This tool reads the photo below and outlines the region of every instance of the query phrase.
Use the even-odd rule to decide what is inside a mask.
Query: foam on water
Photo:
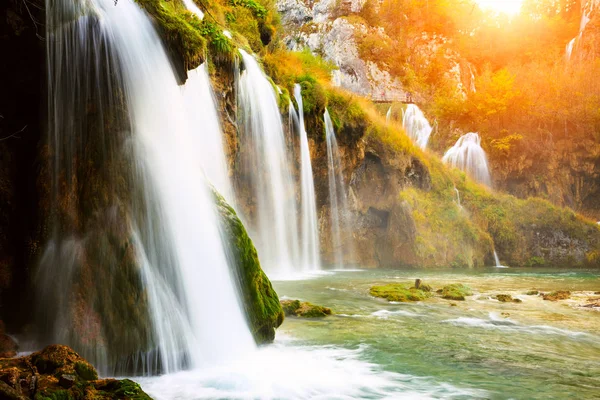
[[[424,314],[414,313],[409,311],[401,310],[396,310],[392,311],[386,310],[380,310],[375,312],[371,313],[371,316],[374,316],[380,319],[387,319],[391,316],[393,316],[397,315],[401,316],[416,317],[421,316]]]
[[[296,346],[293,340],[285,339],[275,344],[261,349],[250,357],[241,358],[237,362],[224,366],[183,372],[151,378],[136,379],[152,397],[158,400],[219,398],[236,399],[339,399],[361,398],[382,399],[485,398],[490,396],[486,391],[458,387],[445,383],[437,383],[429,379],[410,375],[383,371],[376,365],[362,359],[366,345],[353,350],[330,346]]]
[[[517,333],[524,333],[536,335],[558,335],[567,337],[573,339],[589,339],[598,340],[594,336],[584,332],[580,332],[563,329],[546,325],[523,325],[508,318],[500,318],[494,313],[489,313],[489,318],[485,319],[474,317],[462,317],[441,321],[457,326],[478,327],[486,329],[496,329],[505,331],[509,331]]]

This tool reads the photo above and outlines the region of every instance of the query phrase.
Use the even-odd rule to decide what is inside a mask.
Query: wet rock
[[[286,316],[291,316],[307,318],[318,318],[333,314],[329,308],[311,304],[312,303],[306,302],[301,302],[298,300],[284,300],[280,302]]]
[[[371,287],[370,294],[375,297],[383,298],[389,301],[405,302],[416,301],[421,301],[425,300],[431,296],[430,292],[431,288],[428,286],[429,291],[423,290],[423,284],[420,285],[421,289],[418,289],[414,287],[410,288],[402,284],[388,284],[390,285],[375,286]]]
[[[536,290],[533,290],[526,292],[526,295],[539,295],[540,292]]]
[[[454,300],[463,301],[466,299],[466,296],[471,296],[472,294],[470,287],[462,284],[451,284],[445,286],[440,290],[442,295],[442,298],[450,300]]]
[[[553,301],[564,300],[569,299],[571,295],[571,291],[555,291],[547,294],[543,294],[543,298],[544,300]]]
[[[96,399],[127,399],[150,400],[149,396],[144,392],[138,384],[130,380],[98,379],[96,370],[73,350],[66,346],[58,345],[51,345],[40,351],[25,357],[0,359],[0,399],[73,400]]]
[[[18,345],[14,339],[4,333],[0,333],[0,358],[7,358],[16,356],[18,349]]]
[[[63,374],[62,376],[61,374],[59,381],[59,385],[63,387],[64,388],[70,388],[74,385],[76,380],[76,376],[75,375],[71,375]]]
[[[509,302],[518,303],[522,303],[522,300],[517,298],[513,298],[511,295],[507,294],[499,294],[494,297],[500,302],[504,302],[502,303]]]

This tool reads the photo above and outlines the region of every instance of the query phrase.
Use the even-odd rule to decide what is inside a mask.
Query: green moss
[[[470,287],[462,284],[452,284],[444,286],[441,290],[442,298],[452,300],[457,300],[464,301],[466,298],[466,296],[471,296],[472,294]]]
[[[526,292],[526,295],[539,295],[540,292],[536,290],[533,290]]]
[[[546,263],[545,259],[542,257],[535,256],[528,259],[524,266],[531,267],[544,266]]]
[[[421,289],[409,288],[405,285],[401,284],[387,284],[389,285],[376,286],[370,287],[370,294],[375,297],[383,298],[389,301],[403,302],[416,301],[421,301],[425,300],[431,296],[429,292]]]
[[[332,314],[332,312],[329,308],[311,304],[312,303],[306,302],[301,302],[298,300],[282,300],[281,303],[286,316],[292,316],[306,318],[319,318],[327,316]]]
[[[257,343],[264,343],[272,341],[275,335],[275,329],[280,326],[284,318],[284,314],[277,295],[268,278],[262,270],[260,264],[256,250],[242,223],[234,210],[218,193],[214,192],[216,204],[221,218],[223,233],[229,248],[230,265],[235,265],[234,276],[235,274],[242,296],[242,300],[251,330]]]
[[[92,365],[86,362],[82,361],[75,362],[74,369],[78,376],[84,380],[97,380],[98,376],[97,372]]]
[[[185,69],[190,70],[195,68],[203,62],[206,48],[206,41],[199,31],[200,26],[202,22],[194,15],[188,11],[179,0],[172,1],[158,0],[136,0],[149,14],[153,16],[166,41],[167,46],[172,55],[176,55],[181,56]]]

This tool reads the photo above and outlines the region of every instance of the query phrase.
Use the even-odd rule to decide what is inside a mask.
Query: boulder
[[[441,289],[437,291],[442,294],[442,298],[450,300],[454,300],[463,301],[466,299],[466,296],[471,296],[473,291],[467,286],[459,283],[457,284],[451,284],[445,286]]]
[[[79,400],[88,399],[126,399],[147,400],[151,399],[141,388],[138,384],[130,380],[99,379],[96,370],[85,360],[69,347],[61,345],[51,345],[40,351],[24,357],[16,358],[0,358],[0,398],[5,399],[23,400],[34,399],[38,400],[59,399]]]
[[[301,302],[298,300],[282,300],[281,303],[286,316],[292,316],[306,318],[318,318],[333,314],[330,308],[314,305],[308,302]]]
[[[405,285],[401,284],[391,284],[371,287],[370,294],[375,297],[383,298],[389,301],[405,302],[414,301],[421,301],[425,300],[431,296],[430,292],[431,288],[427,285],[421,283],[418,289],[414,287],[409,288]]]
[[[571,295],[571,291],[564,291],[560,290],[562,291],[554,291],[550,293],[544,294],[543,293],[543,298],[544,300],[553,301],[564,300],[569,299]]]

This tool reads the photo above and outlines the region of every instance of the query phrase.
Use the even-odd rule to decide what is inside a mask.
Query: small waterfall
[[[309,270],[320,269],[318,224],[316,204],[316,199],[310,151],[304,120],[303,101],[301,93],[301,86],[297,83],[294,88],[294,95],[298,108],[298,131],[300,135],[301,169],[301,188],[302,210],[301,214],[302,240],[302,252],[303,270]]]
[[[386,122],[388,125],[391,121],[392,115],[392,106],[390,106],[386,114]]]
[[[244,68],[238,79],[238,126],[240,131],[241,151],[240,157],[244,183],[248,184],[251,197],[256,199],[256,204],[250,212],[252,218],[246,218],[254,222],[250,229],[261,259],[261,264],[268,272],[278,274],[288,274],[294,272],[299,258],[299,249],[295,193],[280,113],[274,88],[254,58],[240,49]]]
[[[570,40],[566,47],[566,48],[565,52],[567,61],[569,61],[571,58],[573,50],[576,40],[576,38],[572,38],[574,39]]]
[[[432,128],[422,111],[414,104],[409,104],[406,109],[403,115],[403,127],[408,135],[421,149],[425,149],[432,131]]]
[[[200,19],[202,20],[204,18],[204,14],[195,3],[194,0],[183,0],[183,2],[186,8]]]
[[[493,255],[494,253],[495,265],[497,267],[501,267],[500,261],[496,251],[494,249]]]
[[[220,234],[214,203],[202,170],[205,124],[211,130],[218,124],[214,110],[196,109],[201,125],[190,127],[184,100],[165,51],[146,14],[131,0],[91,0],[87,1],[47,0],[48,123],[53,181],[53,231],[36,277],[43,317],[41,321],[50,342],[70,344],[87,357],[105,374],[173,372],[183,368],[223,362],[253,349],[254,344],[238,301]],[[211,97],[205,85],[200,96]]]
[[[347,203],[341,160],[333,125],[333,124],[327,109],[324,115],[328,163],[328,170],[329,192],[332,245],[336,267],[339,268],[344,268],[344,255],[348,258],[352,258],[354,250],[350,220],[350,214]],[[342,229],[346,237],[342,240]]]
[[[460,169],[464,171],[470,176],[477,181],[491,187],[491,179],[488,166],[486,153],[481,146],[481,139],[477,133],[470,132],[460,137],[454,146],[447,150],[442,159],[443,162]]]
[[[188,72],[188,79],[182,89],[188,120],[188,125],[195,133],[198,144],[197,150],[206,176],[211,183],[230,204],[235,204],[234,194],[231,186],[223,142],[223,137],[206,63],[196,69]]]
[[[458,189],[455,187],[454,186],[454,190],[456,194],[456,203],[458,206],[458,207],[462,209],[461,201],[460,197],[460,193]]]

